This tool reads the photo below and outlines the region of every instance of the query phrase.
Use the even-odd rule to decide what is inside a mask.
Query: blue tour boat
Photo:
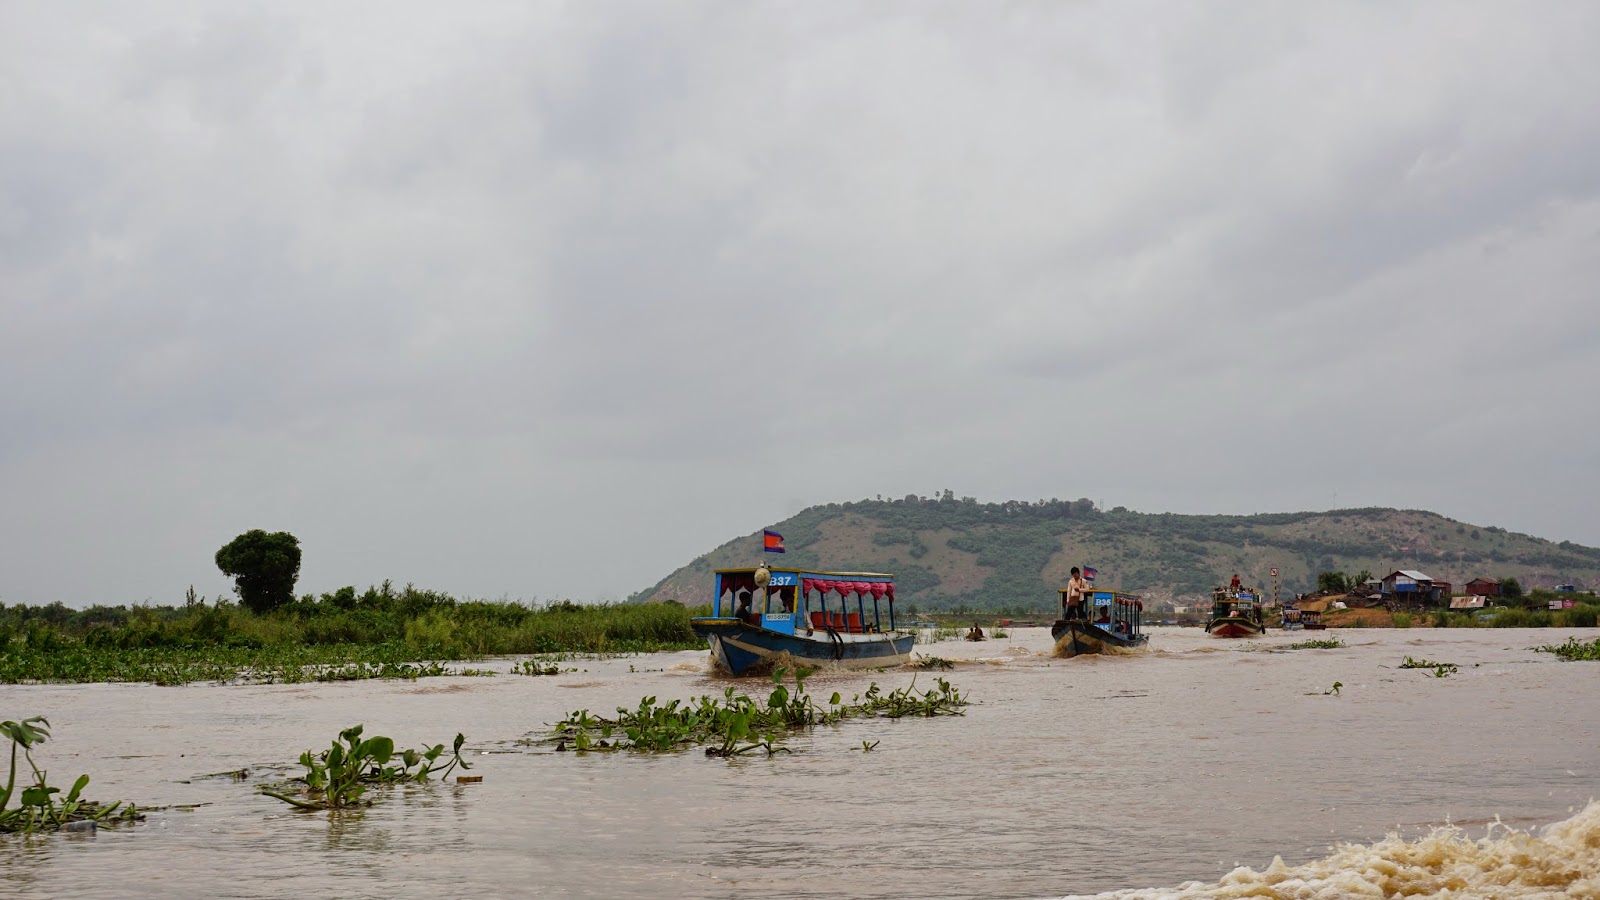
[[[1056,641],[1054,653],[1057,657],[1070,658],[1078,655],[1102,653],[1108,648],[1132,649],[1145,646],[1149,640],[1142,628],[1142,601],[1138,596],[1112,590],[1095,590],[1085,595],[1084,608],[1069,610],[1066,603],[1067,589],[1060,589],[1064,617],[1052,624],[1052,638]]]
[[[829,664],[849,668],[869,668],[900,665],[909,662],[915,635],[895,630],[893,576],[879,573],[846,573],[762,567],[716,570],[712,616],[691,618],[693,632],[707,641],[716,664],[735,676],[760,673],[785,656],[801,663]]]

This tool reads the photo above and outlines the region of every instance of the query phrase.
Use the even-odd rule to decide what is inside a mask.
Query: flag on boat
[[[764,530],[763,534],[764,548],[764,552],[781,553],[786,552],[783,543],[783,536],[775,531],[769,530]]]
[[[1086,566],[1082,568],[1082,576],[1086,581],[1093,582],[1097,574],[1097,569]]]

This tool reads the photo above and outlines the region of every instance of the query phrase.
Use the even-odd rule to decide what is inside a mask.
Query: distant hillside
[[[1517,577],[1526,589],[1574,582],[1581,588],[1600,587],[1600,549],[1460,522],[1427,511],[1372,508],[1246,516],[1202,516],[1097,510],[1091,500],[981,503],[946,492],[940,497],[845,503],[813,507],[771,527],[784,535],[788,554],[767,557],[783,564],[828,569],[894,572],[901,605],[917,604],[921,609],[1024,610],[1051,609],[1072,565],[1092,565],[1100,571],[1098,585],[1136,591],[1151,599],[1198,598],[1237,571],[1246,582],[1270,587],[1269,567],[1279,567],[1281,592],[1312,591],[1319,571],[1370,572],[1379,577],[1397,569],[1416,569],[1460,587],[1473,577]],[[754,564],[762,558],[758,531],[729,541],[633,596],[636,601],[678,600],[687,604],[708,602],[712,569]]]

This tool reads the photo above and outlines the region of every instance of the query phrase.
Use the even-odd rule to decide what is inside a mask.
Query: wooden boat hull
[[[737,619],[691,619],[691,627],[697,635],[707,640],[712,656],[721,667],[734,676],[759,674],[769,670],[777,660],[787,657],[799,662],[846,668],[873,668],[902,665],[909,662],[915,638],[912,634],[897,632],[865,634],[816,631],[809,635],[802,633],[792,635],[755,626]]]
[[[1148,636],[1143,634],[1130,636],[1107,630],[1089,622],[1058,620],[1052,626],[1052,636],[1055,640],[1055,655],[1064,658],[1071,658],[1078,655],[1103,653],[1106,648],[1132,649],[1144,646],[1148,641]]]
[[[1265,626],[1246,618],[1240,617],[1225,617],[1211,620],[1205,628],[1214,637],[1248,637],[1259,636],[1265,633]]]

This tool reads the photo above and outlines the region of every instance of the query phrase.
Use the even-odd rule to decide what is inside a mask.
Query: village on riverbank
[[[1378,578],[1365,571],[1353,577],[1340,572],[1322,572],[1318,578],[1319,590],[1269,604],[1270,625],[1279,620],[1285,607],[1316,614],[1326,627],[1453,627],[1476,626],[1524,627],[1596,627],[1600,604],[1594,592],[1569,583],[1525,591],[1516,578],[1476,577],[1459,587],[1415,569],[1405,569]],[[1163,621],[1178,625],[1201,625],[1210,604],[1175,604]],[[1276,600],[1269,591],[1267,600]]]

